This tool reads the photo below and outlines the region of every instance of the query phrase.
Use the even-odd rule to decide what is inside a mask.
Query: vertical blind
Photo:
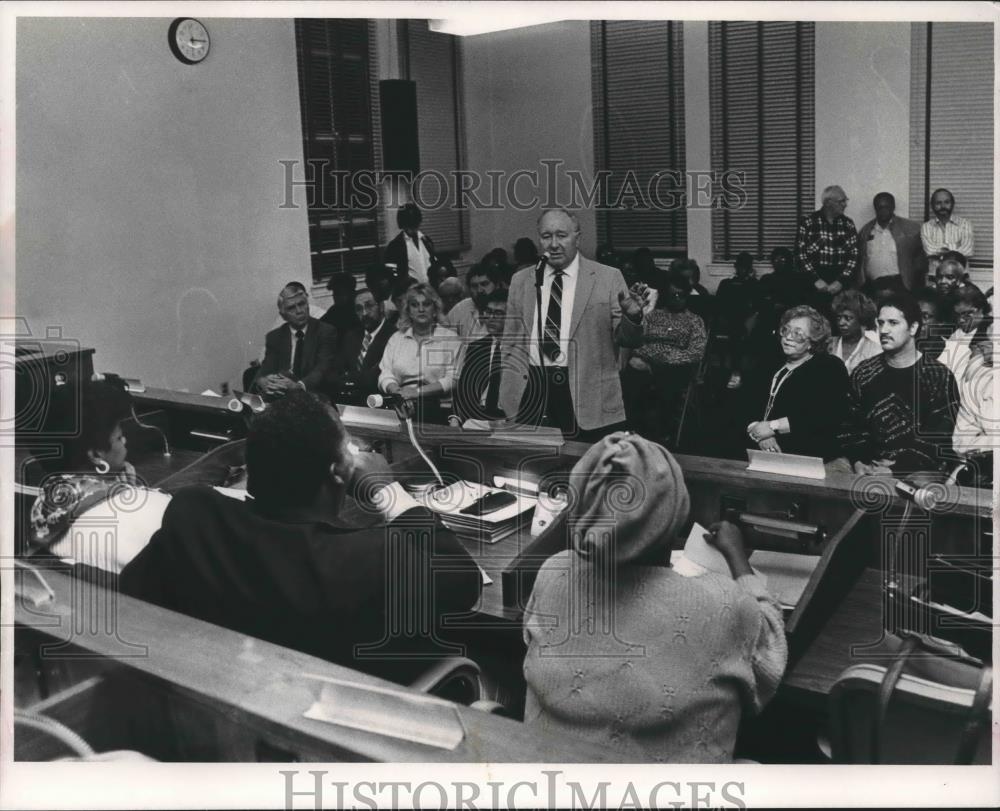
[[[595,168],[610,171],[603,205],[597,217],[598,241],[622,251],[645,247],[660,251],[686,248],[685,147],[683,48],[682,23],[666,21],[596,21],[591,23],[592,92],[594,116]],[[640,191],[639,200],[628,194],[620,201],[633,209],[610,207],[623,192],[634,188],[632,178]],[[651,210],[639,210],[636,201]]]
[[[709,22],[711,152],[713,173],[732,171],[744,174],[745,202],[712,209],[713,261],[729,261],[744,250],[763,260],[776,246],[794,247],[798,220],[813,209],[815,177],[814,90],[814,23],[799,22]],[[723,189],[716,185],[716,200]]]
[[[456,253],[469,247],[468,212],[455,210],[457,185],[451,172],[464,167],[464,130],[461,114],[462,108],[460,74],[460,43],[457,37],[430,31],[426,20],[409,20],[406,24],[406,45],[409,67],[409,78],[416,83],[420,168],[422,173],[432,170],[443,175],[447,183],[445,187],[434,177],[429,177],[420,184],[418,200],[436,206],[424,207],[421,230],[432,239],[438,253]]]
[[[992,23],[977,22],[955,23],[912,23],[910,146],[910,217],[922,222],[930,218],[929,197],[934,188],[945,187],[952,192],[956,201],[954,214],[972,221],[975,239],[975,253],[970,263],[972,267],[993,268],[994,187],[994,36]]]
[[[375,260],[380,239],[378,205],[359,207],[351,195],[339,193],[335,172],[377,171],[378,93],[373,91],[373,81],[376,76],[371,22],[363,19],[296,19],[295,23],[296,45],[306,178],[316,176],[316,192],[309,208],[308,219],[313,279],[317,281],[341,271],[360,273]]]

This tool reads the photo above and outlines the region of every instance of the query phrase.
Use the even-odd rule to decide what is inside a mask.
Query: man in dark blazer
[[[422,212],[414,203],[407,203],[401,207],[397,213],[397,225],[401,229],[399,234],[388,243],[383,253],[383,264],[394,266],[397,279],[402,280],[411,275],[422,283],[428,283],[428,270],[438,262],[432,241],[419,230],[422,220]]]
[[[124,593],[224,627],[401,683],[409,683],[436,659],[461,650],[445,641],[444,617],[469,611],[479,600],[482,584],[479,568],[452,533],[436,523],[432,513],[416,503],[394,479],[386,461],[376,454],[350,452],[346,432],[335,411],[306,392],[292,391],[253,419],[246,442],[249,498],[242,502],[204,486],[183,488],[175,494],[149,544],[121,571],[120,588]],[[352,520],[342,508],[349,494],[366,507]]]
[[[470,419],[487,420],[502,419],[506,417],[499,404],[500,385],[502,374],[501,360],[502,354],[502,342],[507,312],[508,291],[503,288],[497,288],[485,296],[480,315],[487,334],[469,343],[462,360],[453,400],[456,414],[463,422]]]
[[[367,396],[378,392],[378,380],[380,372],[380,363],[388,340],[396,330],[397,313],[386,314],[384,302],[378,300],[370,289],[362,289],[355,298],[355,310],[361,326],[346,333],[342,340],[340,357],[338,361],[338,376],[340,387],[337,397],[338,402],[354,405],[364,405]]]
[[[279,313],[286,323],[268,333],[265,342],[265,355],[252,387],[267,399],[272,400],[282,397],[291,389],[303,389],[328,396],[335,387],[337,333],[335,328],[310,316],[308,293],[301,283],[291,282],[282,289],[277,302]]]

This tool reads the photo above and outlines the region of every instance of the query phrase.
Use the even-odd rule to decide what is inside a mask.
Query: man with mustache
[[[968,258],[974,254],[974,234],[971,222],[964,218],[952,214],[955,204],[954,196],[948,189],[940,188],[931,194],[930,206],[934,215],[921,226],[921,239],[924,251],[929,259],[930,270],[932,274],[937,270],[937,266],[948,251],[956,251]]]
[[[921,311],[918,302],[909,294],[902,293],[887,296],[881,304],[877,319],[878,334],[883,353],[860,363],[851,376],[851,417],[839,440],[856,473],[898,476],[901,472],[938,470],[952,461],[951,440],[960,399],[955,379],[948,368],[918,351],[915,340],[921,325]]]

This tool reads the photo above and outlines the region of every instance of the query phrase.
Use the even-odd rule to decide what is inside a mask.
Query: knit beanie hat
[[[571,476],[573,499],[568,514],[572,534],[572,548],[584,559],[595,558],[614,563],[661,564],[666,562],[670,541],[687,521],[690,503],[681,468],[671,454],[663,447],[630,432],[616,432],[595,443],[573,468]]]

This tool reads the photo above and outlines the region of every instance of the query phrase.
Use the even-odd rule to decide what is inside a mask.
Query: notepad
[[[750,463],[746,469],[751,471],[821,480],[826,478],[825,467],[822,458],[782,453],[772,453],[749,448],[747,452]]]
[[[753,568],[766,577],[768,590],[783,608],[794,608],[798,603],[820,559],[820,556],[796,554],[763,550],[755,550],[751,556]]]

